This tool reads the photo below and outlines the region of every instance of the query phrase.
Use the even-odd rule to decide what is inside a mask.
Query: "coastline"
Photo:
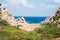
[[[19,18],[24,17],[25,21],[30,24],[38,24],[45,20],[47,17],[31,17],[27,16],[29,17],[25,16],[14,16],[15,19]]]

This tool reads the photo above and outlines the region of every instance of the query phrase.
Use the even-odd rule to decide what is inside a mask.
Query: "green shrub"
[[[6,26],[5,24],[9,24],[5,21],[3,20],[1,21],[0,22],[1,27],[0,30],[0,40],[53,40],[51,39],[60,37],[60,28],[57,28],[57,23],[53,23],[49,24],[51,23],[41,24],[43,26],[40,28],[38,28],[33,31],[28,32],[24,31],[21,30],[14,26],[9,26],[11,25]]]
[[[38,34],[42,34],[41,35],[40,37],[44,40],[45,37],[46,40],[50,39],[51,40],[52,38],[56,38],[60,37],[60,28],[57,28],[57,23],[50,23],[52,24],[46,23],[48,24],[42,24],[42,27],[40,28],[35,29],[35,30]],[[46,27],[43,27],[44,26]]]
[[[3,20],[1,20],[0,23],[0,25],[8,26],[9,24],[7,21]]]

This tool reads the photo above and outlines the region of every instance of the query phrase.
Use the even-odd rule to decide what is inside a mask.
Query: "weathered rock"
[[[25,23],[25,19],[22,17],[23,18],[19,18],[16,20],[13,16],[10,10],[11,9],[6,8],[2,8],[2,4],[0,2],[0,20],[6,20],[9,24],[13,26],[17,26],[23,23]]]
[[[57,20],[59,20],[60,16],[60,7],[59,7],[56,12],[57,13],[55,13],[44,21],[46,23],[51,23]]]

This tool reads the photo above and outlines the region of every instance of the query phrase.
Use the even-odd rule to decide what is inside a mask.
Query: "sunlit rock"
[[[60,7],[59,7],[56,12],[49,17],[50,18],[45,19],[44,23],[45,22],[46,23],[53,23],[54,21],[59,20],[60,16]]]

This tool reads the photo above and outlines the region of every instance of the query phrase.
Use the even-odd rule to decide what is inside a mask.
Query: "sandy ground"
[[[26,23],[25,25],[24,23],[22,27],[19,27],[19,29],[26,31],[32,31],[36,28],[40,26],[40,24],[30,24]]]

